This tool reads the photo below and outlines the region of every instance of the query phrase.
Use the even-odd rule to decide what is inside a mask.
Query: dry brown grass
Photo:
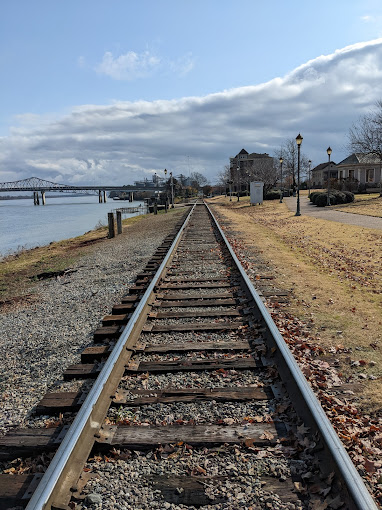
[[[250,249],[262,251],[262,255],[271,265],[277,286],[286,290],[293,289],[294,297],[291,301],[289,311],[298,318],[313,324],[320,344],[326,348],[336,347],[341,344],[352,349],[351,360],[365,360],[367,364],[357,368],[350,368],[350,360],[343,359],[342,371],[346,374],[361,372],[379,378],[365,382],[363,395],[370,399],[363,404],[375,410],[381,408],[382,384],[382,278],[382,234],[378,231],[323,220],[305,216],[297,217],[277,201],[266,202],[261,206],[251,207],[247,199],[236,202],[223,197],[210,200],[222,215],[231,222],[231,227]],[[377,362],[374,366],[368,363]]]
[[[378,217],[382,217],[382,199],[379,195],[373,194],[367,194],[363,195],[356,195],[355,202],[333,207],[337,210],[344,212],[354,213],[358,214],[371,216]]]

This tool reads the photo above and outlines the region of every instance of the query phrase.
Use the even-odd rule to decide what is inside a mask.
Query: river
[[[143,202],[114,201],[110,198],[106,203],[98,204],[98,196],[81,196],[73,197],[60,195],[56,197],[47,196],[45,206],[35,206],[32,199],[0,200],[0,257],[25,249],[46,245],[53,241],[57,241],[81,235],[90,230],[94,229],[101,224],[107,225],[107,213],[119,207],[125,207],[143,205]],[[134,216],[140,213],[123,214],[123,218]]]

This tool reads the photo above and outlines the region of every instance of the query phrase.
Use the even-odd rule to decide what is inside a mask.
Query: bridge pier
[[[39,199],[38,192],[36,191],[33,192],[34,201],[34,205],[39,205]]]
[[[45,205],[46,204],[45,191],[41,191],[41,199],[42,205]]]
[[[132,190],[129,195],[129,202],[133,202],[134,200],[134,194]]]
[[[106,192],[104,189],[103,194],[103,202],[106,203],[107,199]]]
[[[98,199],[99,203],[102,203],[102,192],[103,191],[99,190],[98,195]]]

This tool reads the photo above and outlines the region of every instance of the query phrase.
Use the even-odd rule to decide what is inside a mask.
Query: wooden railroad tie
[[[193,283],[198,282],[202,283],[215,282],[226,282],[230,278],[228,277],[223,277],[215,276],[200,278],[188,278],[184,276],[177,276],[169,278],[172,274],[167,273],[166,277],[164,280],[165,283],[179,282],[180,283]]]
[[[156,489],[160,490],[165,501],[179,505],[193,506],[196,507],[221,504],[227,501],[227,497],[223,495],[212,499],[206,494],[205,490],[206,486],[222,483],[227,480],[231,482],[231,484],[235,483],[235,476],[195,476],[189,475],[185,476],[173,475],[169,479],[168,475],[152,475],[148,477],[149,483],[154,485]],[[282,481],[270,476],[262,475],[258,477],[262,485],[266,490],[277,494],[282,502],[296,504],[299,500],[293,481],[289,478],[284,481]],[[255,509],[260,507],[251,506]]]
[[[243,370],[258,369],[264,366],[262,362],[251,357],[241,358],[243,357],[233,357],[229,359],[195,360],[156,362],[138,362],[134,360],[129,363],[125,368],[125,373],[142,373],[146,372],[159,373],[183,371],[226,370]],[[77,364],[71,365],[64,371],[63,376],[64,380],[92,378],[96,378],[102,368],[102,363]]]
[[[141,449],[150,449],[159,444],[171,444],[182,442],[195,446],[207,446],[215,444],[237,444],[244,443],[251,446],[271,446],[280,442],[287,443],[288,439],[287,431],[281,422],[271,422],[229,426],[212,424],[213,425],[192,425],[146,426],[106,425],[101,428],[97,444],[124,448]],[[55,451],[61,443],[67,432],[68,426],[43,429],[19,429],[8,434],[0,437],[0,460],[7,460],[16,456],[25,457],[47,451]]]
[[[140,342],[131,349],[134,352],[140,352],[162,354],[173,352],[195,352],[204,350],[207,351],[220,352],[231,351],[249,351],[250,347],[248,341],[242,341],[226,342],[190,342],[178,343],[156,344],[148,344],[145,342]],[[85,364],[104,360],[109,356],[114,346],[113,344],[92,346],[85,348],[81,355],[81,363]],[[260,338],[259,338],[252,341],[251,343],[263,342]]]
[[[156,298],[164,301],[179,300],[189,300],[212,299],[224,299],[233,298],[234,296],[233,292],[224,292],[207,294],[203,294],[197,293],[191,294],[183,293],[170,292],[166,293],[158,293]]]
[[[169,479],[168,475],[150,475],[146,477],[147,483],[154,486],[155,490],[160,490],[162,496],[166,502],[171,503],[197,507],[214,504],[223,503],[228,500],[225,496],[215,497],[212,501],[205,491],[206,486],[211,485],[228,480],[231,484],[235,482],[236,476],[199,476],[189,475],[185,476],[173,475]],[[36,489],[43,475],[41,472],[36,474],[11,476],[9,475],[0,475],[0,508],[25,507]],[[277,494],[282,502],[287,503],[296,504],[299,500],[293,481],[288,478],[282,481],[274,477],[263,475],[257,477],[266,490]]]
[[[188,425],[148,426],[144,427],[120,425],[103,425],[96,441],[99,446],[106,444],[115,448],[148,449],[160,444],[172,444],[182,442],[194,446],[207,446],[217,444],[238,444],[246,442],[254,446],[269,446],[278,444],[280,441],[287,442],[287,434],[284,426],[280,421],[270,423],[262,423],[226,426],[218,425]]]
[[[198,299],[192,300],[186,299],[174,301],[168,301],[164,300],[162,301],[157,299],[152,305],[163,308],[182,307],[197,307],[220,306],[231,306],[239,304],[240,300],[236,298],[230,298],[228,299]]]
[[[141,406],[158,403],[194,402],[207,401],[213,400],[219,402],[234,402],[255,401],[260,402],[275,397],[270,387],[242,387],[238,388],[226,387],[217,389],[203,388],[187,388],[183,389],[171,388],[167,388],[163,390],[126,390],[118,389],[112,399],[111,403],[115,406]],[[88,393],[79,391],[80,392],[59,392],[46,393],[34,410],[34,414],[39,415],[52,415],[67,412],[77,412],[85,399]]]
[[[245,321],[238,321],[234,322],[223,322],[219,323],[203,322],[188,323],[178,324],[172,324],[154,325],[150,323],[146,323],[141,332],[150,332],[154,333],[161,332],[178,332],[201,331],[216,331],[233,330],[237,330],[241,327],[245,326],[248,323]]]
[[[199,288],[209,288],[213,289],[218,288],[231,288],[234,286],[231,283],[220,280],[214,283],[212,282],[206,282],[206,283],[191,281],[188,283],[184,282],[174,283],[161,283],[159,286],[160,290],[165,289],[174,289],[179,290]]]
[[[163,319],[170,318],[186,318],[209,317],[240,317],[244,315],[244,310],[240,309],[234,310],[217,310],[213,311],[209,310],[189,311],[185,311],[171,312],[173,311],[166,312],[154,311],[150,313],[148,317],[151,318]]]
[[[113,405],[138,406],[149,405],[159,403],[194,402],[206,401],[229,402],[258,401],[268,400],[274,396],[270,388],[258,387],[241,387],[239,388],[225,387],[216,389],[206,388],[188,388],[182,389],[172,388],[168,388],[161,390],[126,390],[118,389],[112,401]]]

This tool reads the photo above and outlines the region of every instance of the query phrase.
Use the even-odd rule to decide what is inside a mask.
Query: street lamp
[[[283,159],[281,156],[279,160],[280,164],[280,181],[281,179],[280,188],[280,203],[284,202],[283,201],[283,178],[282,171]]]
[[[166,187],[166,197],[165,210],[167,214],[168,204],[168,194],[167,185]],[[167,173],[167,169],[164,169],[165,178],[166,180]]]
[[[171,208],[174,208],[174,198],[173,181],[173,175],[171,171],[170,174],[170,178],[171,194]]]
[[[228,181],[229,186],[230,200],[231,202],[232,200],[232,185],[233,181],[231,180]]]
[[[237,201],[239,201],[240,189],[241,185],[240,178],[240,165],[238,162],[237,171],[238,178],[237,183],[237,189],[238,187],[237,194]]]
[[[327,196],[327,204],[328,206],[332,205],[330,203],[330,158],[332,151],[332,150],[329,145],[327,150],[328,158],[328,177]]]
[[[297,207],[295,216],[299,216],[301,215],[300,208],[300,149],[302,142],[303,138],[300,133],[296,136],[296,141],[298,149],[298,170],[297,168],[298,173],[297,194]]]

